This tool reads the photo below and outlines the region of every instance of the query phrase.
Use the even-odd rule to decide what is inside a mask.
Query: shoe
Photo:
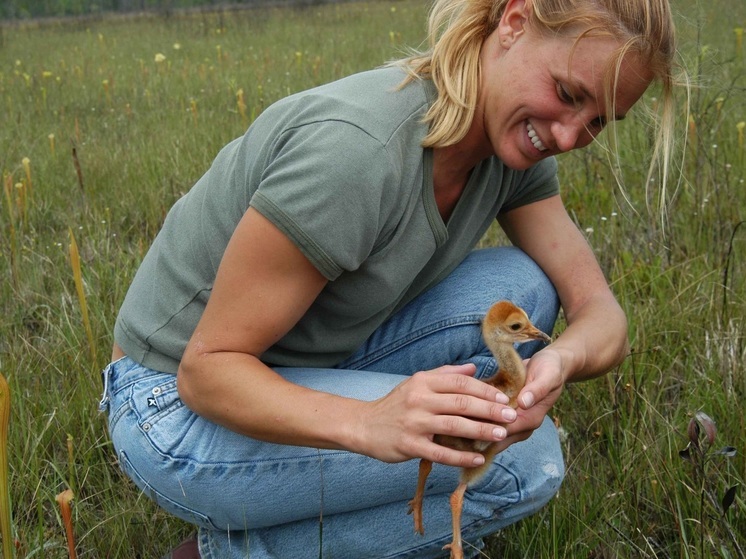
[[[160,559],[200,559],[200,557],[197,540],[195,537],[190,537],[182,542],[175,548]]]

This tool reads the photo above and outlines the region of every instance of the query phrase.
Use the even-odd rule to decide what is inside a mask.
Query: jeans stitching
[[[481,324],[482,315],[478,314],[470,314],[459,317],[453,317],[430,324],[418,330],[414,331],[375,350],[353,361],[345,362],[339,366],[343,368],[360,369],[367,367],[415,342],[441,331],[460,326],[472,326]]]

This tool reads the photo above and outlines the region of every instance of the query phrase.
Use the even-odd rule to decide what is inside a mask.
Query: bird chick
[[[525,312],[509,301],[499,301],[489,309],[482,322],[482,335],[485,343],[494,356],[499,366],[498,373],[483,381],[496,387],[509,397],[509,406],[517,407],[517,397],[526,382],[526,370],[521,358],[512,345],[538,339],[547,343],[552,341],[548,335],[533,326]],[[450,549],[450,559],[463,559],[461,536],[461,516],[464,494],[468,486],[477,481],[487,470],[497,452],[497,443],[443,435],[435,435],[434,442],[451,448],[479,452],[486,458],[483,466],[462,469],[460,483],[450,497],[450,504],[452,515],[453,541],[443,549]],[[424,536],[424,528],[422,516],[422,505],[426,480],[432,468],[432,463],[424,459],[420,461],[417,489],[414,497],[409,503],[409,511],[414,517],[415,531]]]

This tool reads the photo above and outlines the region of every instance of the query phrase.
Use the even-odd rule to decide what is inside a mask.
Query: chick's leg
[[[467,488],[467,482],[461,481],[454,492],[451,494],[450,501],[452,516],[452,522],[453,538],[452,543],[446,545],[443,549],[450,549],[450,559],[463,559],[463,553],[461,537],[461,515],[462,511],[464,494]]]
[[[428,460],[422,459],[419,464],[418,480],[416,492],[412,500],[409,501],[409,514],[413,514],[414,519],[415,531],[421,535],[424,535],[424,529],[422,513],[422,507],[426,481],[432,468],[432,462]]]

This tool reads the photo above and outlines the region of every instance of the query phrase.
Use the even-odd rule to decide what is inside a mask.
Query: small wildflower
[[[157,53],[154,58],[154,61],[159,64],[164,62],[166,60],[166,56],[161,53]]]
[[[45,78],[49,78],[53,76],[53,73],[50,71],[43,71],[42,73],[42,77]]]
[[[689,115],[688,125],[689,129],[689,135],[691,139],[691,140],[693,144],[696,137],[696,123],[694,118],[693,115]]]
[[[190,98],[190,110],[192,115],[193,121],[195,125],[197,124],[198,116],[197,102],[194,98]]]
[[[61,515],[63,522],[65,528],[68,548],[68,554],[71,559],[75,559],[77,555],[75,547],[74,529],[72,517],[72,513],[70,504],[74,497],[72,490],[68,489],[56,495],[56,500],[60,508]]]
[[[240,114],[244,123],[246,120],[246,106],[244,98],[244,93],[243,89],[239,89],[236,93],[237,107]]]
[[[173,49],[176,50],[180,50],[181,48],[181,44],[177,42],[173,44]]]
[[[22,159],[22,164],[26,177],[29,190],[31,190],[32,186],[31,169],[30,165],[31,161],[27,156]]]

